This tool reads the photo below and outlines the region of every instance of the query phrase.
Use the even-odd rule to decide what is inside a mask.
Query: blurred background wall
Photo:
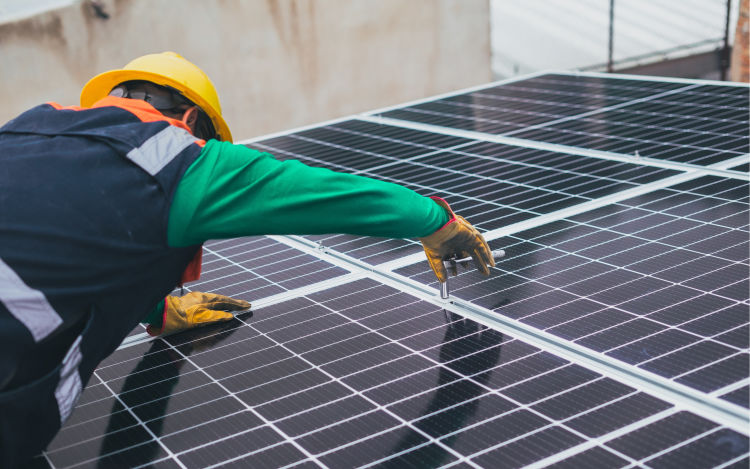
[[[199,65],[211,77],[219,92],[224,115],[238,140],[488,82],[491,78],[489,0],[21,0],[0,0],[0,122],[5,122],[26,109],[47,100],[76,105],[82,85],[95,74],[122,66],[139,55],[172,49]]]
[[[0,123],[41,102],[50,100],[77,105],[80,88],[94,74],[121,66],[141,54],[175,50],[205,69],[217,86],[225,114],[236,139],[243,139],[505,78],[543,70],[583,70],[681,77],[748,81],[748,0],[443,0],[0,0]]]

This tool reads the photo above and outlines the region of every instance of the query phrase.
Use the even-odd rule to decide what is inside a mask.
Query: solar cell
[[[28,467],[523,467],[743,467],[748,462],[749,340],[748,243],[747,88],[688,81],[563,74],[547,74],[398,108],[381,114],[395,119],[380,124],[367,115],[252,141],[248,145],[286,159],[399,183],[426,195],[440,194],[488,236],[491,247],[508,252],[488,279],[468,270],[451,279],[451,299],[442,302],[417,241],[330,235],[249,238],[209,242],[205,248],[202,279],[186,288],[212,291],[253,301],[254,308],[231,321],[148,342],[138,328],[96,371],[70,419],[47,450]],[[500,143],[485,135],[514,137]],[[643,158],[623,157],[636,149]],[[417,129],[414,121],[434,126]],[[562,148],[544,142],[579,146]]]

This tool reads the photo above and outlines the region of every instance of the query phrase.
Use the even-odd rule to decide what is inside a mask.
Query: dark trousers
[[[0,392],[0,468],[7,469],[15,468],[31,459],[46,447],[61,427],[61,420],[58,400],[55,394],[61,379],[63,361],[72,345],[83,331],[87,322],[83,320],[57,333],[36,345],[34,349],[15,359],[13,363],[4,365],[5,376],[0,377],[0,381],[4,383]],[[6,346],[11,346],[13,340],[0,336],[0,340],[6,340]]]

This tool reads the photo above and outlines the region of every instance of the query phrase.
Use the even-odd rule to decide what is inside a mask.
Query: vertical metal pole
[[[609,17],[609,36],[608,49],[607,72],[613,72],[613,34],[614,12],[614,0],[610,0]]]
[[[449,298],[449,290],[448,281],[446,278],[446,282],[440,282],[441,289],[440,294],[442,299],[445,299]]]
[[[727,78],[727,73],[729,66],[729,28],[730,24],[731,4],[731,0],[727,0],[726,16],[724,36],[722,49],[720,53],[720,80],[725,81]]]

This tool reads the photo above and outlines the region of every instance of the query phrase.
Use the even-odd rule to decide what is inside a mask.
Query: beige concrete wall
[[[49,100],[76,105],[81,86],[94,74],[122,66],[134,57],[148,53],[174,49],[203,68],[217,85],[225,116],[237,140],[316,122],[490,81],[489,0],[101,0],[96,2],[110,18],[97,17],[91,1],[87,0],[0,27],[0,121],[4,122],[33,105]]]

